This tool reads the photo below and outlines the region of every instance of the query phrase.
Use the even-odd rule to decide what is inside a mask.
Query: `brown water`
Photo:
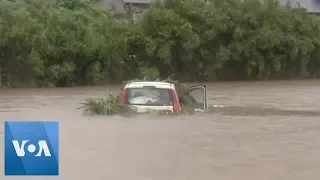
[[[313,180],[320,180],[320,113],[316,111],[320,108],[320,81],[279,81],[277,82],[248,82],[208,84],[209,98],[209,104],[225,105],[224,108],[214,109],[214,113],[191,116],[168,117],[143,116],[132,118],[110,117],[85,117],[76,109],[84,98],[105,95],[107,87],[70,88],[60,89],[0,89],[0,120],[60,120],[60,176],[54,179],[69,180],[199,180],[210,180],[214,179],[225,180],[298,180],[304,179]],[[1,123],[0,136],[0,143],[3,144],[3,123]],[[25,179],[51,179],[42,177],[31,177]],[[109,87],[109,91],[117,91],[119,87]],[[0,162],[0,172],[4,169]],[[0,179],[10,179],[1,175]],[[0,148],[1,155],[4,148]],[[2,154],[0,160],[4,162]]]

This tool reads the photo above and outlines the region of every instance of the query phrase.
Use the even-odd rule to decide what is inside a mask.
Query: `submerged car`
[[[137,111],[142,113],[152,111],[160,111],[181,112],[181,104],[177,90],[174,83],[165,82],[157,81],[133,81],[128,83],[122,88],[120,96],[120,103],[123,104],[129,105],[137,109]],[[195,100],[191,102],[184,102],[183,107],[203,112],[207,107],[207,91],[205,85],[197,85],[189,88],[182,93]]]

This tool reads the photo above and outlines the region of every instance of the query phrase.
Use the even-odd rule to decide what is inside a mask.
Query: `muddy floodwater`
[[[0,89],[0,144],[3,144],[3,120],[58,120],[60,124],[60,176],[54,179],[69,180],[214,180],[320,180],[320,81],[275,81],[273,82],[256,82],[216,83],[208,84],[208,94],[209,104],[216,105],[223,105],[224,107],[216,108],[210,113],[191,116],[165,117],[145,116],[131,118],[113,117],[84,117],[77,108],[83,99],[89,97],[96,97],[104,95],[108,91],[118,91],[120,86],[52,89]],[[26,179],[52,179],[55,177],[27,177]],[[1,180],[22,178],[0,176]],[[0,161],[3,162],[3,148],[0,148]],[[4,167],[0,162],[0,174]]]

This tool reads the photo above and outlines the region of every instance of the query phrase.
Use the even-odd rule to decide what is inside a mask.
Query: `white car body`
[[[142,82],[137,81],[139,82],[132,82],[127,84],[124,88],[130,89],[135,88],[141,88],[149,86],[154,86],[154,88],[159,89],[163,89],[174,90],[175,92],[175,85],[172,83],[163,82],[151,81],[145,81],[147,82],[141,81]],[[139,105],[130,105],[137,109],[137,111],[142,113],[150,111],[161,111],[161,110],[173,112],[173,105],[163,106],[155,106],[147,105],[149,106]],[[148,100],[152,101],[152,99],[144,96],[140,96],[142,97],[131,98],[130,103],[137,104],[145,104]]]
[[[167,82],[159,81],[131,81],[124,86],[121,91],[120,100],[120,104],[126,104],[131,106],[141,113],[152,111],[163,111],[180,112],[181,108],[178,95],[176,89],[175,84]],[[191,87],[187,89],[184,93],[188,94],[189,97],[193,97],[195,101],[184,105],[184,107],[194,109],[195,111],[204,110],[208,107],[207,104],[206,85],[197,85]]]

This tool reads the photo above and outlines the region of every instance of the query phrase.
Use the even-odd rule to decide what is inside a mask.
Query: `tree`
[[[208,80],[216,78],[221,72],[223,76],[227,76],[229,71],[233,72],[233,77],[252,78],[300,77],[313,76],[316,71],[315,69],[319,69],[317,48],[319,40],[319,21],[309,14],[302,8],[295,9],[288,6],[282,7],[277,1],[271,0],[262,2],[258,0],[248,0],[244,1],[240,0],[217,0],[207,4],[197,0],[186,0],[170,1],[157,1],[145,15],[143,21],[145,32],[150,43],[151,51],[154,55],[153,65],[157,67],[165,67],[159,71],[167,73],[165,69],[170,69],[172,73],[177,73],[182,77],[188,74],[203,80]],[[317,68],[308,64],[316,64]],[[313,67],[311,72],[309,68]]]
[[[297,78],[318,77],[320,70],[320,24],[319,18],[309,14],[302,8],[291,8],[290,5],[282,6],[275,0],[217,0],[208,2],[197,0],[161,0],[154,2],[141,18],[134,21],[120,20],[113,17],[106,11],[99,8],[93,0],[35,0],[31,1],[21,0],[0,0],[0,86],[11,86],[24,84],[31,85],[49,85],[64,86],[86,84],[96,84],[115,83],[149,74],[156,75],[158,71],[162,79],[174,74],[176,78],[187,81],[198,80],[205,81],[231,79],[290,78]]]

